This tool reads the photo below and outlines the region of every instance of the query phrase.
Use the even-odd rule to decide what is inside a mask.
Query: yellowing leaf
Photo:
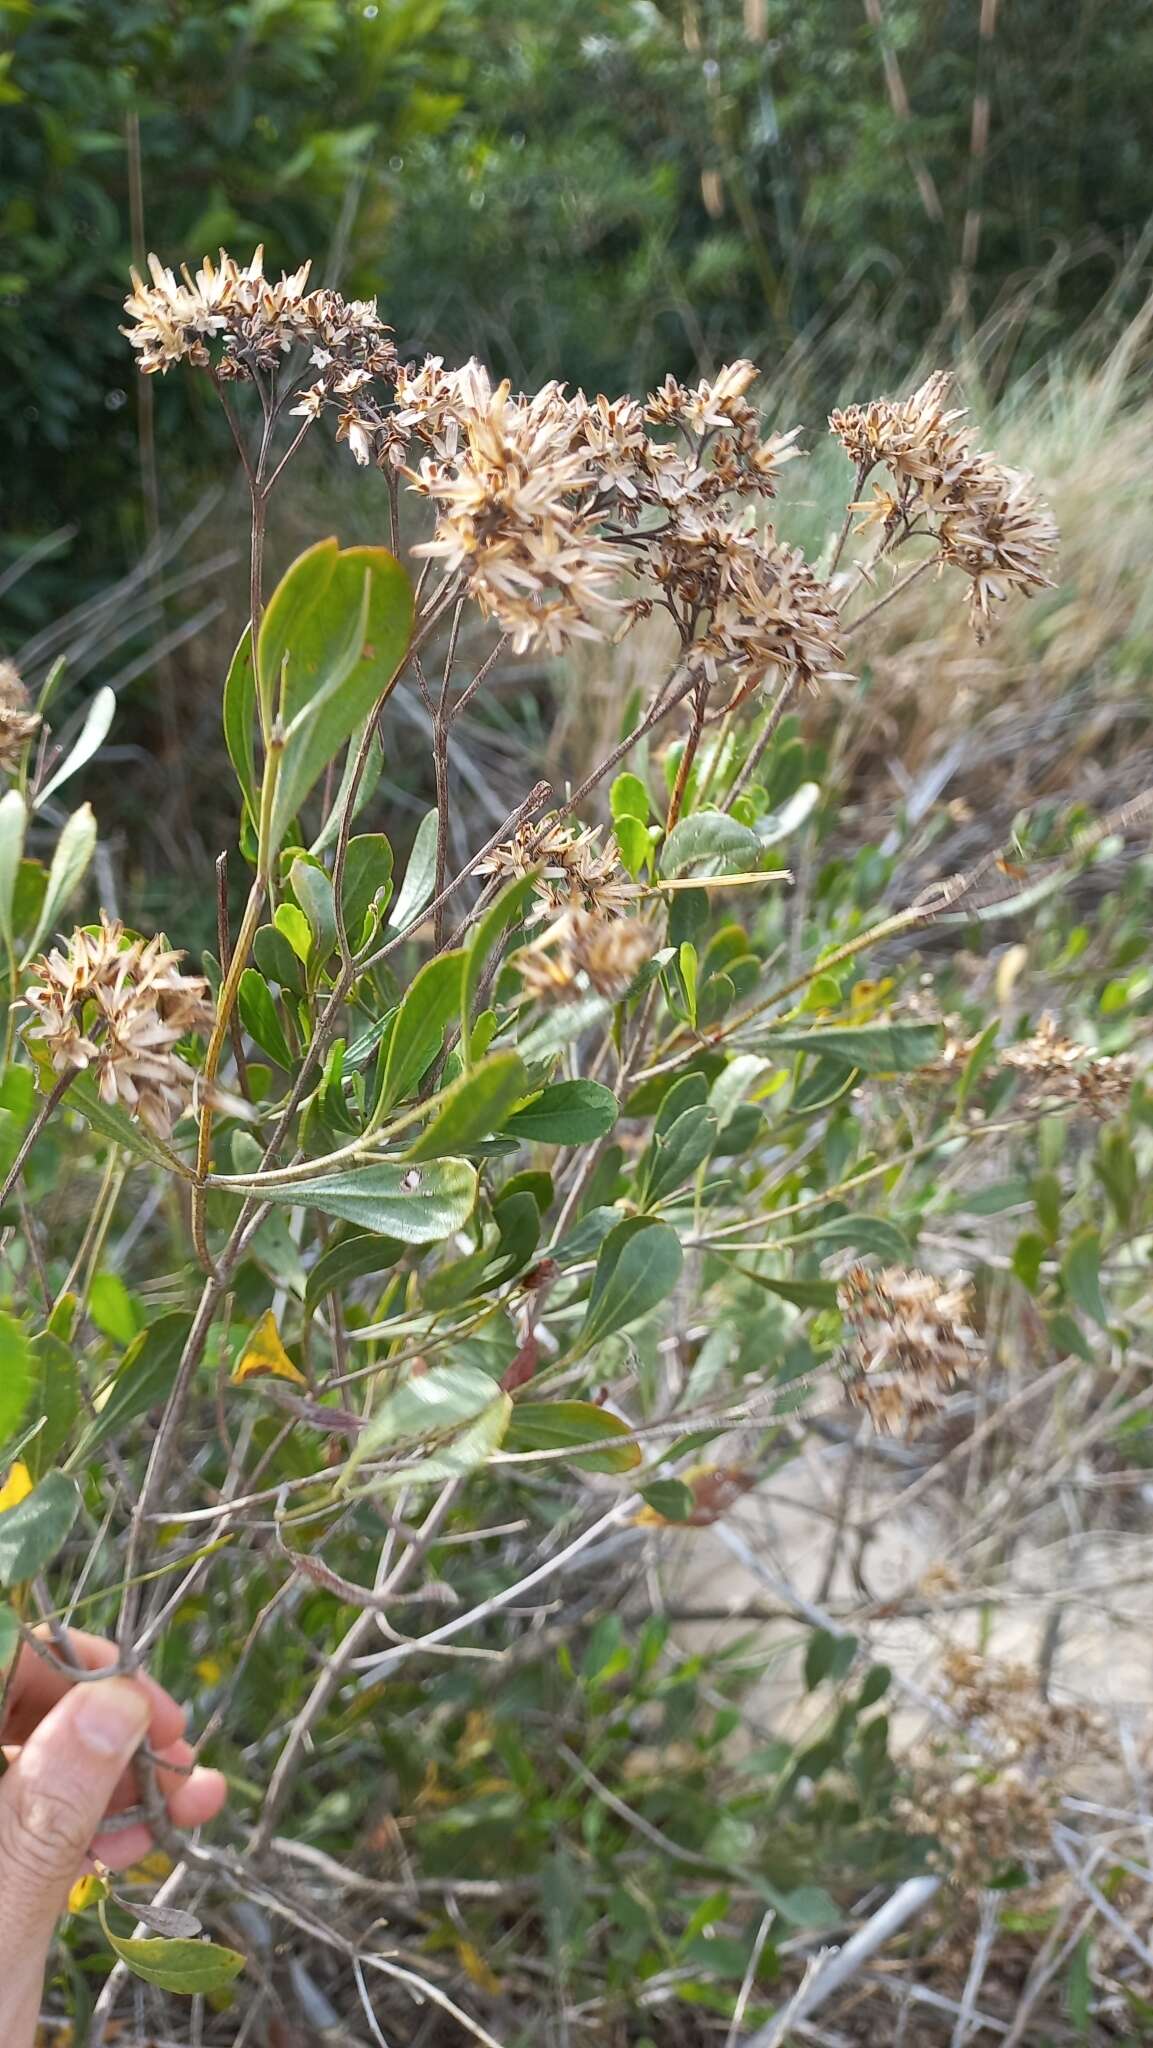
[[[465,1939],[456,1944],[459,1961],[472,1982],[481,1990],[494,1995],[500,1993],[502,1986],[500,1980],[474,1945]]]
[[[217,1657],[209,1655],[199,1660],[194,1667],[196,1674],[205,1685],[216,1685],[223,1676],[224,1666]]]
[[[124,1874],[123,1882],[130,1885],[157,1884],[164,1881],[172,1872],[174,1866],[170,1857],[164,1851],[154,1850]]]
[[[18,1461],[11,1468],[0,1491],[0,1514],[18,1505],[33,1491],[33,1481],[27,1467],[22,1461]]]
[[[292,1362],[284,1348],[273,1312],[268,1310],[255,1327],[231,1375],[231,1384],[238,1385],[258,1376],[273,1376],[304,1386],[308,1385],[306,1378]]]
[[[98,1899],[104,1898],[107,1894],[107,1885],[103,1878],[93,1872],[84,1875],[73,1884],[68,1896],[67,1909],[69,1913],[79,1913],[85,1910]]]

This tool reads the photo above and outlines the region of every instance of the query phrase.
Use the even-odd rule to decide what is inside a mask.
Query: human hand
[[[194,1766],[194,1750],[183,1739],[185,1710],[148,1676],[72,1683],[25,1645],[15,1666],[0,1734],[9,1768],[0,1780],[0,1922],[5,1952],[0,1971],[0,2040],[6,2048],[32,2048],[41,2003],[44,1971],[56,1923],[74,1881],[97,1860],[113,1870],[132,1866],[150,1851],[151,1836],[145,1823],[101,1833],[104,1819],[135,1804],[140,1795],[130,1765],[134,1753],[145,1738],[160,1762],[155,1776],[174,1827],[193,1828],[214,1817],[224,1802],[226,1787],[221,1773]],[[114,1646],[96,1637],[70,1630],[69,1643],[76,1657],[91,1671],[116,1663]]]

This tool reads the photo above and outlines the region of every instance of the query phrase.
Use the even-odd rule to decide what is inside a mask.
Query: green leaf
[[[221,1991],[234,1981],[246,1966],[246,1958],[237,1951],[207,1941],[154,1938],[120,1938],[106,1928],[105,1933],[114,1952],[133,1974],[154,1987],[184,1996],[199,1996]]]
[[[743,1277],[799,1308],[823,1310],[837,1308],[837,1289],[834,1282],[815,1279],[786,1279],[765,1275],[738,1263],[737,1269]]]
[[[345,1479],[364,1461],[401,1444],[423,1442],[448,1434],[480,1415],[493,1401],[499,1389],[491,1374],[474,1365],[456,1363],[437,1366],[411,1377],[392,1390],[368,1419],[345,1469]]]
[[[500,1446],[505,1436],[513,1406],[511,1396],[499,1390],[473,1422],[467,1424],[445,1444],[412,1463],[374,1477],[372,1491],[392,1492],[417,1484],[425,1484],[463,1477],[484,1464],[492,1452]]]
[[[105,686],[97,690],[89,705],[82,729],[73,747],[36,795],[34,808],[39,809],[75,774],[95,755],[110,730],[116,710],[116,696],[111,688]]]
[[[422,1166],[375,1164],[280,1185],[255,1180],[248,1189],[263,1201],[313,1208],[407,1244],[439,1242],[466,1224],[476,1202],[477,1170],[463,1159],[447,1158]]]
[[[426,812],[417,829],[401,889],[390,914],[389,927],[394,932],[403,932],[418,916],[432,897],[435,884],[438,820],[436,810]]]
[[[68,1107],[79,1112],[93,1129],[123,1146],[134,1156],[171,1169],[171,1161],[147,1128],[135,1121],[117,1105],[104,1103],[94,1081],[85,1073],[80,1073],[71,1080],[65,1101]]]
[[[86,1461],[92,1452],[141,1416],[164,1402],[172,1386],[191,1323],[191,1316],[181,1311],[163,1315],[131,1343],[107,1396],[68,1462],[70,1469]]]
[[[1108,1327],[1108,1312],[1100,1287],[1101,1240],[1094,1226],[1085,1225],[1074,1234],[1063,1259],[1061,1270],[1068,1294],[1078,1308],[1101,1327]]]
[[[354,1280],[383,1273],[397,1263],[405,1249],[403,1243],[369,1232],[345,1236],[327,1248],[308,1274],[304,1299],[306,1312],[310,1312],[329,1292],[338,1291]]]
[[[33,1382],[28,1412],[41,1426],[28,1445],[25,1460],[33,1480],[38,1480],[49,1469],[67,1441],[79,1408],[79,1387],[75,1357],[71,1345],[60,1335],[47,1331],[34,1338],[31,1349]]]
[[[271,822],[271,846],[276,847],[319,776],[388,688],[404,655],[412,628],[412,592],[401,566],[385,548],[364,546],[341,549],[333,537],[312,546],[293,563],[268,601],[259,632],[259,661],[263,688],[271,703],[279,703],[283,673],[283,718],[290,735],[283,751]]]
[[[856,1636],[817,1629],[810,1637],[806,1652],[804,1674],[806,1689],[812,1690],[827,1678],[835,1682],[846,1675],[857,1655],[858,1641]]]
[[[274,1063],[289,1072],[293,1072],[294,1062],[273,996],[264,978],[254,967],[243,970],[238,988],[237,1005],[243,1027],[254,1042]]]
[[[660,869],[662,875],[671,876],[690,866],[713,873],[750,871],[758,865],[762,849],[756,833],[723,812],[701,811],[681,820],[668,835],[661,850]]]
[[[482,917],[466,950],[462,976],[461,1011],[462,1034],[468,1032],[473,1005],[485,967],[494,949],[509,927],[519,921],[521,914],[534,895],[536,876],[532,873],[512,879]]]
[[[632,816],[624,816],[616,820],[614,832],[622,863],[633,880],[638,880],[651,858],[653,849],[653,841],[648,827]]]
[[[710,1155],[718,1134],[717,1120],[706,1105],[694,1105],[684,1110],[667,1130],[655,1132],[641,1166],[637,1198],[639,1207],[652,1207],[688,1181]]]
[[[22,858],[27,822],[27,812],[24,798],[17,789],[9,789],[0,801],[0,933],[10,948],[14,941],[13,908],[17,879]]]
[[[313,934],[307,918],[303,912],[295,903],[281,902],[274,911],[274,927],[287,942],[302,965],[307,965],[313,950]]]
[[[223,691],[223,725],[227,749],[251,820],[255,826],[259,808],[255,759],[254,727],[256,704],[250,626],[246,625],[230,664]]]
[[[381,1106],[388,1108],[410,1095],[441,1051],[448,1022],[457,1014],[464,954],[459,948],[427,961],[414,978],[401,1002],[388,1042],[380,1095]]]
[[[321,968],[331,953],[336,942],[337,931],[332,883],[327,871],[310,857],[304,855],[293,862],[289,874],[289,885],[298,904],[306,916],[312,941],[310,955],[314,967]]]
[[[20,1622],[14,1608],[6,1603],[0,1603],[0,1686],[2,1686],[8,1671],[18,1651],[20,1643]]]
[[[675,1523],[686,1523],[693,1512],[694,1500],[691,1489],[682,1481],[674,1478],[656,1481],[642,1489],[642,1497],[649,1508],[664,1520]]]
[[[524,1097],[528,1087],[527,1074],[520,1056],[510,1050],[493,1054],[459,1078],[452,1086],[434,1098],[435,1113],[427,1127],[409,1147],[406,1156],[413,1160],[431,1159],[466,1150],[479,1140],[500,1129],[513,1105]]]
[[[61,833],[51,862],[45,894],[36,927],[26,949],[25,964],[35,955],[46,933],[54,928],[58,916],[78,890],[90,864],[97,840],[96,821],[90,805],[86,803],[70,816]]]
[[[610,793],[610,811],[615,822],[628,817],[638,821],[645,827],[649,821],[651,807],[648,788],[638,775],[625,771],[614,779]]]
[[[909,1241],[904,1231],[889,1219],[867,1215],[846,1215],[828,1219],[814,1229],[798,1234],[793,1242],[817,1244],[823,1257],[835,1249],[847,1246],[861,1253],[871,1254],[898,1262],[907,1257],[909,1252]]]
[[[548,1085],[528,1104],[509,1118],[503,1127],[504,1132],[523,1141],[567,1145],[589,1143],[613,1130],[619,1114],[619,1105],[613,1092],[601,1083],[585,1079],[577,1079]]]
[[[36,1575],[57,1553],[67,1538],[79,1511],[80,1495],[75,1482],[61,1471],[50,1471],[21,1503],[0,1515],[0,1585],[11,1586],[23,1583]]]
[[[785,1050],[831,1059],[871,1075],[913,1071],[932,1062],[941,1044],[941,1028],[934,1024],[875,1024],[852,1027],[819,1027],[807,1032],[773,1031],[766,1043],[768,1051]]]
[[[643,1217],[628,1218],[611,1231],[600,1248],[584,1323],[578,1339],[582,1352],[632,1324],[671,1297],[681,1274],[683,1256],[677,1233],[666,1224]]]
[[[383,833],[362,834],[349,840],[344,867],[342,893],[342,912],[349,943],[355,949],[359,942],[368,910],[379,896],[386,906],[391,894],[393,857],[390,842]]]
[[[30,1400],[34,1384],[32,1356],[28,1338],[20,1323],[8,1314],[0,1313],[0,1442],[4,1441],[17,1426]]]
[[[629,1439],[628,1425],[616,1415],[589,1402],[577,1401],[515,1403],[504,1447],[510,1451],[573,1451],[572,1462],[582,1469],[617,1473],[633,1469],[643,1461],[640,1447]]]
[[[119,1275],[106,1271],[95,1275],[88,1294],[88,1312],[96,1327],[116,1344],[127,1347],[140,1331],[140,1316],[137,1306]]]

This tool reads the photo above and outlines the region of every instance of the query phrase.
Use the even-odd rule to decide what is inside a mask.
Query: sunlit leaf
[[[186,1996],[204,1995],[219,1991],[230,1985],[245,1967],[245,1957],[238,1952],[210,1942],[148,1938],[120,1938],[106,1929],[107,1937],[113,1950],[135,1976],[160,1989]]]
[[[427,1372],[411,1375],[384,1397],[369,1419],[344,1470],[346,1477],[366,1460],[406,1443],[423,1443],[446,1435],[473,1421],[492,1405],[499,1390],[492,1376],[477,1366],[457,1363],[431,1367]]]
[[[262,1200],[293,1207],[308,1206],[408,1244],[442,1241],[468,1221],[476,1199],[477,1171],[464,1159],[441,1159],[426,1165],[375,1164],[285,1184],[253,1183],[250,1190]]]
[[[34,808],[39,809],[74,775],[95,755],[110,730],[115,713],[117,700],[113,690],[106,686],[97,690],[89,705],[83,726],[74,745],[36,795]]]
[[[310,548],[292,564],[266,604],[259,637],[259,661],[262,685],[271,702],[280,703],[283,677],[283,721],[290,734],[282,758],[271,822],[271,840],[276,847],[313,785],[389,685],[403,657],[412,627],[412,592],[402,567],[386,549],[366,546],[341,549],[331,537]]]
[[[9,789],[0,801],[0,933],[11,947],[14,938],[13,909],[17,879],[21,865],[27,822],[27,813],[24,798],[17,789]]]
[[[408,1096],[442,1049],[446,1026],[458,1013],[464,953],[459,949],[441,954],[429,961],[418,971],[404,996],[391,1034],[382,1085],[382,1103],[389,1107]]]

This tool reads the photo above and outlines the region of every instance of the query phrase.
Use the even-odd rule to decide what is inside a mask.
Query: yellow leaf
[[[171,1874],[174,1866],[171,1859],[165,1852],[157,1850],[152,1852],[124,1874],[124,1883],[131,1884],[160,1883]]]
[[[271,1375],[304,1386],[308,1385],[306,1378],[292,1362],[284,1348],[273,1313],[269,1309],[255,1327],[231,1375],[231,1384],[238,1385],[253,1377]]]
[[[223,1675],[224,1668],[220,1660],[213,1656],[206,1656],[197,1662],[194,1668],[197,1675],[203,1683],[210,1686],[218,1683]]]
[[[105,1897],[107,1893],[107,1886],[103,1879],[93,1872],[84,1875],[73,1884],[69,1893],[67,1910],[71,1913],[81,1913],[98,1899]]]
[[[0,1489],[0,1514],[18,1505],[33,1491],[33,1481],[26,1465],[22,1462],[17,1462],[11,1468],[3,1485]]]
[[[502,1990],[501,1982],[484,1958],[472,1943],[466,1940],[457,1942],[457,1953],[461,1964],[472,1982],[480,1989],[491,1994],[497,1994]]]

